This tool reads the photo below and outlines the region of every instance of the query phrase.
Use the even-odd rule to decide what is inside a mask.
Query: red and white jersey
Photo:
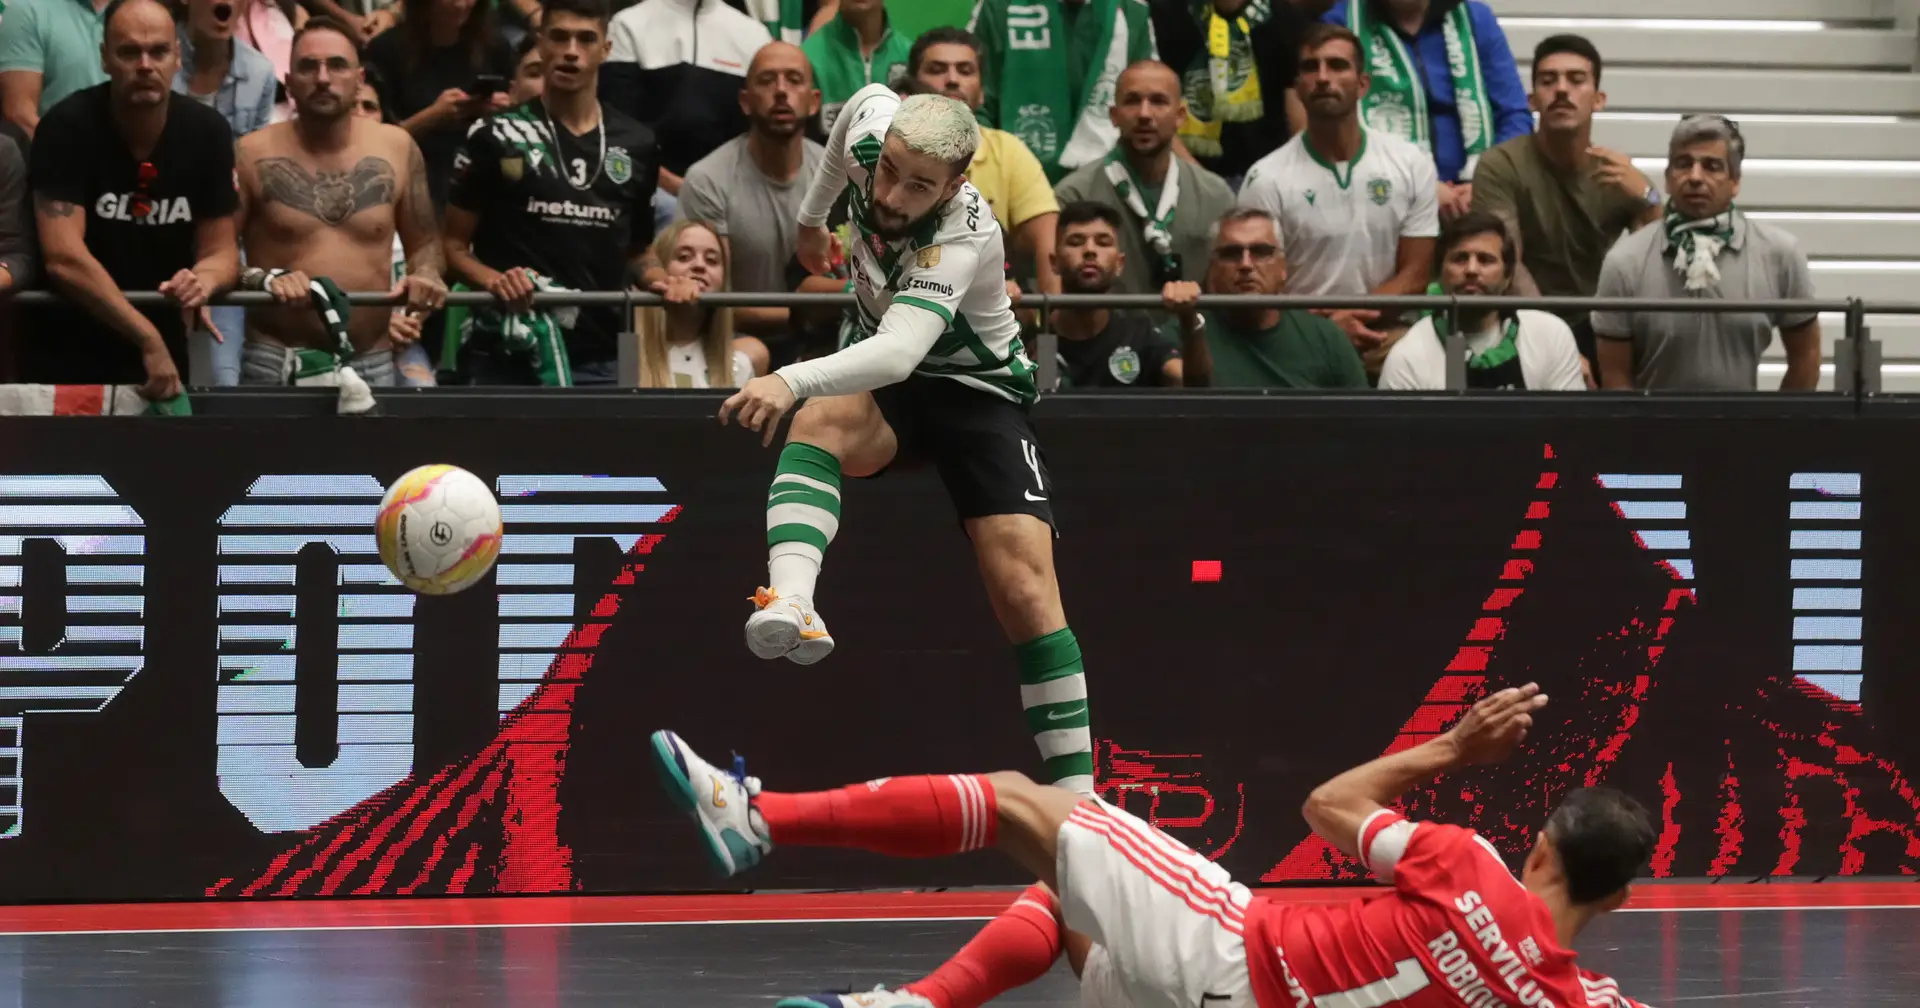
[[[1574,953],[1559,946],[1548,908],[1517,881],[1490,843],[1466,828],[1408,820],[1395,811],[1381,810],[1362,824],[1360,851],[1375,876],[1394,885],[1392,892],[1342,905],[1296,906],[1255,899],[1248,909],[1245,928],[1249,968],[1258,1005],[1269,1008],[1646,1008],[1622,994],[1613,979],[1577,967]]]

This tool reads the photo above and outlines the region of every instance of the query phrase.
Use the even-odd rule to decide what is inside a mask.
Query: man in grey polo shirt
[[[1806,257],[1791,234],[1748,218],[1732,204],[1738,191],[1745,143],[1735,123],[1719,115],[1697,115],[1684,118],[1672,134],[1666,180],[1671,197],[1664,219],[1620,240],[1605,258],[1596,293],[1598,297],[1715,299],[1733,301],[1813,299],[1814,291]],[[1603,388],[1675,391],[1751,391],[1757,389],[1758,364],[1777,326],[1787,352],[1788,367],[1782,390],[1815,389],[1820,375],[1821,342],[1817,313],[1660,313],[1596,311],[1592,314]]]

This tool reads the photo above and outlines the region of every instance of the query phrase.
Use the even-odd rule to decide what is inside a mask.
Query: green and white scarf
[[[1271,17],[1270,0],[1251,0],[1232,18],[1221,16],[1215,8],[1213,0],[1192,0],[1192,11],[1207,40],[1183,75],[1183,96],[1188,106],[1188,116],[1181,125],[1178,133],[1190,152],[1201,158],[1219,157],[1222,152],[1221,138],[1224,123],[1256,121],[1265,115],[1260,81],[1252,47],[1251,32]]]
[[[806,28],[803,0],[748,0],[749,13],[767,28],[774,40],[800,45]]]
[[[1134,176],[1122,150],[1116,147],[1106,157],[1103,172],[1129,210],[1141,224],[1143,240],[1156,256],[1166,262],[1172,254],[1172,231],[1179,195],[1180,166],[1177,158],[1171,160],[1157,206],[1150,214],[1145,205],[1142,188]]]
[[[283,380],[294,386],[336,387],[338,391],[338,412],[342,414],[361,414],[370,412],[375,404],[370,387],[348,363],[356,354],[347,328],[352,306],[346,292],[327,276],[310,277],[309,290],[310,303],[328,334],[329,349],[289,348],[283,364]],[[268,284],[287,270],[269,270],[265,279]]]
[[[1048,44],[1035,48],[1033,37],[1022,37],[1022,46],[1004,45],[997,69],[998,127],[1016,134],[1047,170],[1050,180],[1057,181],[1066,171],[1096,161],[1111,148],[1115,134],[1109,115],[1119,76],[1127,64],[1130,27],[1120,0],[1084,0],[1068,35],[1062,0],[1030,0],[1021,7],[1045,9],[1046,23],[1054,28],[1040,36]],[[1087,75],[1079,91],[1084,100],[1076,108],[1069,79],[1068,46],[1084,46],[1098,57],[1088,61]],[[973,24],[978,25],[980,7],[976,7]]]
[[[1717,257],[1732,241],[1736,208],[1731,206],[1727,211],[1709,218],[1695,219],[1684,217],[1670,203],[1663,221],[1669,247],[1674,255],[1674,268],[1684,279],[1685,289],[1690,292],[1700,292],[1718,288],[1721,278],[1717,265]]]
[[[535,309],[513,315],[491,305],[468,308],[450,306],[447,310],[447,338],[443,343],[442,370],[456,371],[458,351],[471,343],[502,353],[505,357],[525,362],[542,387],[572,387],[571,366],[564,333],[577,323],[579,308]],[[534,270],[525,271],[538,292],[568,291]],[[453,291],[469,290],[465,285],[456,284]]]
[[[1519,326],[1517,316],[1509,316],[1504,321],[1501,341],[1478,353],[1468,350],[1467,367],[1474,370],[1488,370],[1502,366],[1518,356],[1517,341]],[[1452,328],[1451,323],[1445,314],[1435,314],[1432,319],[1434,332],[1444,346]]]
[[[1374,20],[1370,0],[1351,0],[1349,26],[1366,46],[1371,85],[1361,104],[1368,126],[1410,140],[1429,153],[1433,153],[1432,126],[1425,86],[1404,41],[1391,25]],[[1443,34],[1466,154],[1462,180],[1470,180],[1480,155],[1493,145],[1494,119],[1475,39],[1468,4],[1463,1],[1444,17]]]

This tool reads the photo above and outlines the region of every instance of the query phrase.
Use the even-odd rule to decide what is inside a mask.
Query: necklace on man
[[[589,191],[603,171],[606,153],[606,140],[604,108],[596,101],[598,151],[593,170],[584,183],[576,182],[567,170],[566,157],[559,131],[543,98],[540,103],[546,124],[553,139],[555,154],[560,162],[559,173],[575,191]]]

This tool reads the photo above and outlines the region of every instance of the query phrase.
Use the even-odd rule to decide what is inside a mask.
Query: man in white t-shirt
[[[1508,313],[1487,310],[1459,313],[1465,343],[1467,388],[1581,391],[1587,388],[1575,335],[1565,321],[1547,312],[1524,310]],[[1447,295],[1500,296],[1508,293],[1516,267],[1517,247],[1502,218],[1486,211],[1472,211],[1449,222],[1440,236],[1440,286]],[[1446,315],[1435,315],[1418,322],[1389,350],[1378,384],[1382,390],[1443,390],[1448,387],[1445,337],[1450,328]]]
[[[1410,141],[1363,127],[1358,107],[1371,81],[1362,64],[1362,49],[1352,33],[1339,25],[1316,24],[1304,34],[1296,88],[1307,110],[1308,128],[1250,168],[1239,195],[1241,205],[1267,210],[1280,221],[1290,271],[1283,293],[1309,296],[1424,294],[1432,271],[1434,240],[1439,231],[1436,170],[1431,157]],[[1363,353],[1386,348],[1393,325],[1374,311],[1352,310],[1328,313]]]

